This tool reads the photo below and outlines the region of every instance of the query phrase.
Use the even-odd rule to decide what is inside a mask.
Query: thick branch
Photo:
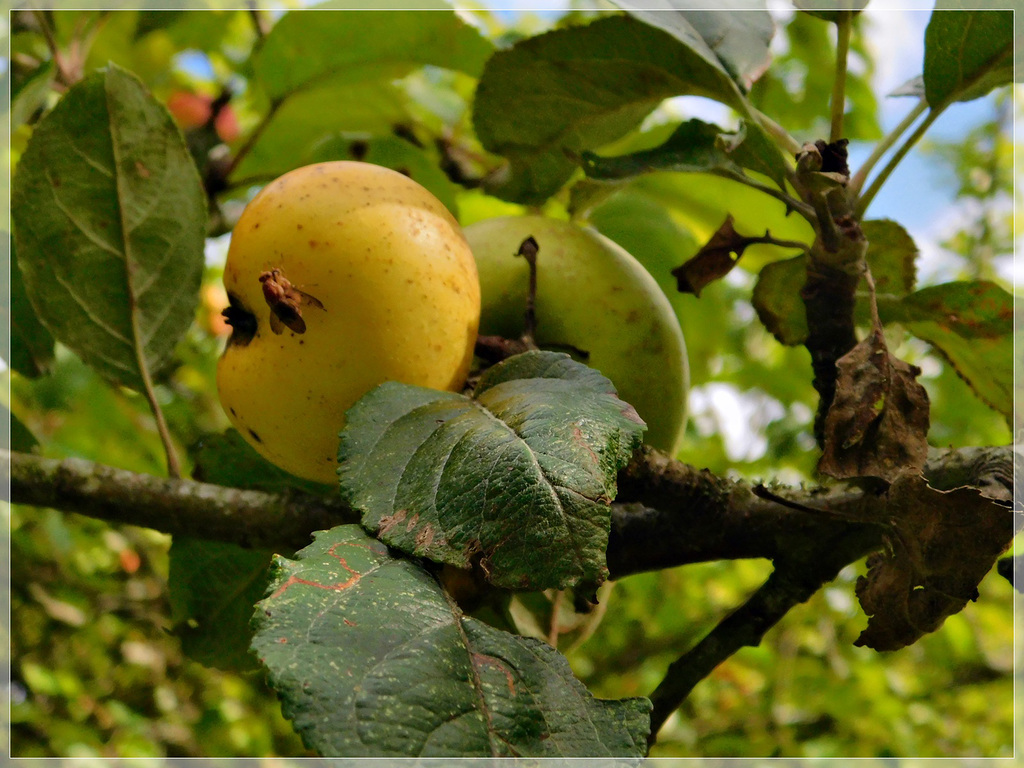
[[[724,559],[797,557],[815,552],[822,541],[838,536],[866,535],[873,544],[862,555],[881,544],[881,527],[857,522],[877,518],[883,500],[851,484],[810,490],[774,489],[773,494],[791,502],[785,505],[756,493],[757,487],[749,483],[724,479],[672,459],[652,449],[644,448],[619,476],[619,491],[612,519],[612,535],[609,541],[608,564],[613,578],[690,563]]]
[[[112,522],[148,527],[166,533],[235,543],[246,547],[293,550],[309,544],[311,532],[358,520],[358,516],[337,499],[301,493],[277,494],[233,488],[181,479],[169,479],[140,474],[79,459],[54,460],[16,452],[0,451],[0,463],[10,465],[11,502],[34,506],[48,506]]]
[[[812,489],[773,489],[772,494],[789,500],[785,505],[757,493],[750,483],[722,479],[645,447],[619,476],[619,503],[614,504],[607,560],[612,577],[718,559],[810,557],[830,538],[866,538],[870,548],[881,542],[881,528],[857,521],[879,518],[883,499],[851,485]],[[78,459],[55,460],[22,453],[0,451],[0,461],[10,465],[11,502],[29,505],[48,506],[117,523],[138,525],[169,533],[281,550],[305,546],[312,531],[358,520],[358,515],[336,498],[301,493],[277,494],[143,475]],[[1008,447],[965,449],[934,455],[925,473],[939,489],[967,484],[983,488],[989,496],[1010,495],[1013,467],[1012,450]]]
[[[833,252],[825,251],[818,240],[809,252],[806,281],[800,294],[806,308],[808,333],[805,345],[812,358],[813,385],[820,397],[814,429],[819,445],[824,445],[824,421],[834,399],[838,374],[837,361],[857,345],[854,319],[855,293],[863,272],[867,243],[859,224],[844,218],[838,232],[839,239],[837,249]]]

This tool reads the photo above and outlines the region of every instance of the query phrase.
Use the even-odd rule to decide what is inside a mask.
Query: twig
[[[795,211],[813,225],[816,220],[816,215],[813,207],[772,186],[761,183],[745,174],[732,172],[725,170],[713,170],[710,174],[723,177],[747,186],[783,202],[787,206],[787,211]]]
[[[224,178],[228,179],[231,175],[239,166],[246,156],[250,153],[262,134],[265,130],[276,114],[277,110],[283,105],[284,99],[272,99],[267,113],[249,136],[245,143],[233,156],[224,173]]]
[[[845,110],[845,93],[849,48],[852,28],[853,14],[848,10],[839,11],[837,23],[837,41],[836,68],[831,99],[831,119],[830,142],[834,143],[843,137],[843,122]]]
[[[154,418],[156,428],[165,452],[168,476],[176,479],[181,477],[181,467],[170,431],[162,410],[156,396],[154,386],[149,371],[142,354],[141,350],[137,350],[137,356],[143,383],[143,392]]]
[[[45,13],[41,10],[35,8],[32,12],[56,67],[58,79],[62,84],[69,86],[75,82],[67,70],[64,55],[60,49]]]
[[[775,489],[767,499],[747,482],[725,479],[675,460],[646,447],[636,454],[629,466],[618,475],[619,490],[612,514],[612,530],[606,559],[613,579],[641,572],[712,560],[761,558],[774,560],[794,551],[812,551],[818,542],[843,534],[868,530],[880,546],[882,529],[865,521],[881,518],[879,498],[852,484],[805,490]],[[828,513],[817,513],[819,508],[827,508]]]
[[[267,35],[269,28],[264,15],[258,6],[257,0],[248,0],[246,4],[249,15],[253,22],[253,26],[259,41],[262,41]]]
[[[653,705],[649,743],[653,744],[661,727],[671,713],[681,705],[697,683],[704,679],[722,662],[745,646],[757,646],[767,631],[777,624],[792,608],[809,599],[825,584],[834,579],[845,566],[873,550],[877,545],[873,539],[842,536],[821,543],[820,551],[804,560],[787,560],[779,564],[763,585],[738,609],[722,621],[689,651],[671,664],[665,676],[650,697]]]
[[[554,648],[558,648],[559,637],[561,633],[560,616],[560,610],[565,597],[565,590],[557,590],[552,601],[547,642]]]
[[[931,108],[926,117],[903,143],[890,159],[864,192],[856,201],[855,214],[858,219],[863,218],[864,214],[874,197],[903,158],[944,111],[944,105],[937,108]]]
[[[652,694],[651,743],[670,714],[681,705],[697,683],[706,677],[723,661],[745,646],[757,646],[768,630],[776,624],[794,607],[807,600],[824,585],[835,578],[842,568],[875,550],[882,544],[882,527],[878,524],[849,524],[831,529],[805,530],[802,547],[789,542],[775,559],[776,568],[763,585],[744,603],[669,667],[665,677]],[[934,489],[945,490],[949,487],[968,485],[982,489],[994,505],[1009,507],[1013,496],[1014,451],[1010,447],[966,448],[934,454],[926,466],[924,475]],[[797,515],[809,522],[827,519],[816,510],[797,510]],[[858,517],[864,519],[872,499],[882,498],[866,492],[860,502],[863,508]],[[1000,574],[1008,575],[1013,564],[1004,559],[998,566]],[[829,501],[830,513],[842,511],[835,506],[841,497]],[[772,492],[775,502],[785,501],[787,507],[794,507],[790,499],[781,499]]]

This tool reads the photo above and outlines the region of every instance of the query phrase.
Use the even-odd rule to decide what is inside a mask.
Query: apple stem
[[[521,340],[531,349],[538,349],[535,340],[536,320],[535,303],[537,287],[537,257],[539,250],[539,245],[533,236],[529,236],[521,244],[516,254],[525,258],[529,266],[529,283],[524,316],[524,332]]]

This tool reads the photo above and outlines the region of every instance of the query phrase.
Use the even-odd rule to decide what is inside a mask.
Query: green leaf
[[[175,634],[180,638],[184,653],[206,666],[229,670],[246,670],[256,667],[256,659],[250,652],[252,606],[264,595],[273,551],[255,550],[231,544],[174,536],[169,553],[168,589]],[[325,493],[331,488],[294,477],[264,459],[233,429],[224,434],[205,437],[195,454],[194,479],[225,486],[277,492],[298,489],[313,493]]]
[[[665,98],[685,94],[705,96],[738,107],[743,96],[712,50],[700,38],[687,45],[665,32],[627,16],[607,16],[584,26],[568,27],[523,40],[511,48],[495,53],[488,61],[477,88],[473,119],[477,134],[486,149],[509,158],[508,175],[493,192],[507,201],[542,203],[569,179],[576,165],[574,157],[618,139],[634,128]]]
[[[175,346],[193,319],[203,267],[207,204],[201,181],[180,133],[169,114],[132,74],[113,66],[76,84],[36,128],[14,176],[12,196],[15,241],[26,290],[40,320],[50,332],[107,379],[141,390],[147,371],[154,375],[170,365]]]
[[[251,447],[235,429],[229,429],[225,433],[205,436],[196,448],[193,456],[195,467],[193,474],[194,479],[226,486],[277,492],[292,488],[315,494],[323,495],[334,491],[333,487],[294,476],[266,460]]]
[[[31,430],[4,405],[0,405],[0,429],[7,431],[3,437],[7,439],[2,444],[8,446],[12,451],[29,452],[38,447],[38,442]]]
[[[710,9],[707,3],[700,0],[657,0],[639,3],[629,0],[613,0],[615,5],[644,22],[667,32],[685,44],[698,47],[697,41],[702,41],[712,49],[719,62],[745,90],[765,71],[770,61],[770,45],[775,29],[774,24],[763,2],[752,3],[748,0],[720,0]]]
[[[520,589],[562,588],[579,583],[595,586],[606,577],[605,553],[610,522],[610,502],[616,494],[616,474],[640,444],[643,423],[632,408],[615,397],[613,385],[596,371],[556,352],[527,352],[488,369],[471,397],[389,382],[368,393],[348,411],[339,449],[341,492],[363,515],[363,524],[386,543],[409,554],[466,568],[478,560],[494,586]]]
[[[462,71],[477,77],[493,49],[488,41],[450,10],[419,13],[398,13],[387,11],[344,12],[305,10],[286,14],[275,25],[264,41],[255,62],[255,74],[272,100],[277,100],[331,77],[343,75],[349,83],[353,78],[370,77],[381,81],[403,75],[418,65],[431,65]]]
[[[405,121],[408,117],[404,95],[393,83],[374,80],[347,82],[333,80],[306,89],[290,97],[280,106],[252,149],[233,172],[232,180],[260,176],[275,177],[292,169],[312,162],[319,142],[347,133],[389,134],[395,124]]]
[[[785,189],[786,167],[776,147],[759,126],[743,121],[736,133],[727,133],[717,126],[697,119],[691,119],[679,125],[666,142],[656,148],[614,157],[602,157],[590,152],[582,153],[583,167],[588,176],[598,179],[621,179],[657,170],[714,173],[729,178],[744,177],[744,168],[766,175],[781,188]]]
[[[792,347],[801,344],[806,340],[808,331],[805,307],[799,295],[806,280],[806,258],[802,255],[795,258],[768,264],[761,270],[753,294],[753,304],[763,325],[782,343]],[[913,290],[916,277],[915,264],[918,250],[911,237],[901,225],[890,220],[871,220],[863,222],[862,229],[868,241],[867,261],[873,277],[877,294],[881,300],[903,297]],[[866,285],[862,281],[856,307],[856,320],[865,325],[871,325],[871,312]]]
[[[9,116],[10,120],[10,128],[13,130],[29,122],[37,112],[45,107],[49,97],[55,74],[55,68],[52,61],[47,61],[39,66],[20,86],[16,92],[12,93]]]
[[[916,260],[919,253],[916,245],[907,231],[895,221],[884,219],[863,221],[862,230],[869,243],[867,259],[878,295],[904,296],[913,290],[916,279]]]
[[[173,10],[139,10],[134,35],[135,41],[156,30],[162,30],[185,19],[187,15],[184,9],[177,9]]]
[[[898,301],[880,303],[879,312],[884,320],[900,322],[908,331],[930,343],[945,357],[957,372],[988,405],[1011,420],[1013,411],[1013,296],[997,285],[985,281],[948,283],[919,290]]]
[[[788,346],[796,346],[803,343],[808,335],[806,309],[800,293],[806,281],[807,256],[803,255],[767,264],[760,272],[753,291],[752,302],[760,320],[767,330],[781,343]]]
[[[996,87],[1011,83],[1013,76],[1013,12],[1009,10],[1002,11],[968,10],[942,10],[938,8],[932,14],[925,35],[924,79],[925,93],[928,104],[936,108],[953,101],[968,101],[981,97]]]
[[[268,570],[274,555],[272,551],[247,549],[232,544],[175,536],[169,551],[168,588],[175,634],[179,637],[185,654],[203,665],[224,670],[247,670],[256,668],[256,658],[250,653],[252,607],[265,593],[268,577]]]
[[[0,276],[1,301],[5,302],[2,311],[8,315],[10,336],[3,339],[2,356],[12,369],[29,378],[33,378],[48,372],[54,359],[54,338],[40,322],[27,296],[21,271],[16,258],[12,241],[9,267],[9,271]],[[9,283],[5,286],[1,285],[9,275]]]
[[[254,647],[282,701],[283,710],[310,749],[329,756],[544,756],[641,756],[646,749],[650,704],[647,699],[596,700],[572,675],[567,661],[545,642],[504,633],[463,615],[430,574],[411,561],[391,557],[383,544],[370,539],[357,526],[342,526],[316,535],[315,542],[298,553],[296,561],[277,558],[270,595],[256,607]]]

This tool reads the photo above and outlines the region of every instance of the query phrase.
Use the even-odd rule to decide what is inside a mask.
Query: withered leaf
[[[705,245],[691,258],[680,266],[671,271],[676,278],[678,292],[691,293],[698,297],[705,286],[727,275],[736,264],[748,246],[756,244],[772,244],[787,247],[805,248],[803,243],[774,239],[767,229],[763,236],[744,236],[737,233],[734,226],[731,213]]]
[[[838,373],[835,396],[825,420],[825,440],[818,470],[839,479],[855,477],[878,477],[892,483],[902,471],[923,469],[927,457],[927,435],[929,424],[929,401],[926,391],[915,379],[921,370],[893,356],[887,348],[880,323],[876,320],[872,333],[837,361]]]
[[[1016,526],[1012,510],[1005,504],[987,497],[977,488],[963,487],[944,492],[930,487],[921,475],[906,472],[888,490],[888,508],[893,515],[889,552],[876,552],[868,558],[869,572],[857,580],[856,593],[864,610],[870,617],[868,626],[854,643],[881,651],[897,650],[913,643],[922,636],[939,628],[947,617],[961,611],[969,601],[976,599],[978,585],[1012,541]]]

